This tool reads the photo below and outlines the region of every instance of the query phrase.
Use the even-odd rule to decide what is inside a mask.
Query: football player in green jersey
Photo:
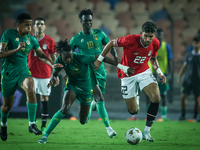
[[[29,126],[28,131],[37,135],[43,134],[42,133],[35,124],[35,120],[37,107],[37,101],[34,88],[34,82],[28,67],[27,60],[27,56],[31,49],[34,49],[38,57],[44,60],[44,62],[48,64],[53,67],[53,63],[42,51],[39,46],[39,44],[35,38],[28,33],[31,31],[32,20],[30,14],[22,13],[17,16],[16,22],[17,20],[17,29],[9,29],[4,32],[1,39],[2,48],[1,49],[0,58],[3,58],[1,74],[2,75],[1,80],[1,87],[3,98],[3,104],[1,108],[1,128],[0,132],[2,141],[7,141],[7,120],[9,112],[12,107],[14,100],[14,94],[18,86],[22,88],[25,92],[27,96],[27,106],[28,110]]]
[[[91,93],[90,91],[95,85],[96,87],[97,82],[96,78],[95,78],[91,80],[90,74],[95,74],[94,68],[89,68],[88,65],[92,64],[96,59],[99,55],[84,55],[78,54],[74,52],[73,51],[70,45],[69,46],[67,40],[64,41],[60,40],[57,44],[57,51],[61,54],[57,58],[54,64],[58,63],[62,64],[64,66],[63,68],[68,76],[68,83],[64,89],[63,103],[62,104],[61,109],[56,112],[52,118],[43,136],[38,142],[39,143],[46,143],[48,137],[52,131],[58,124],[68,111],[75,100],[77,99],[80,106],[79,116],[79,120],[81,124],[85,124],[88,120],[88,115],[90,110],[92,99]],[[124,66],[113,60],[107,57],[103,60],[108,63],[118,67],[121,66],[125,67],[124,72],[130,75],[134,73],[134,69],[126,66]],[[58,73],[63,69],[61,68],[55,68],[49,84],[48,83],[48,87],[49,87],[54,84],[57,78]]]
[[[103,48],[103,45],[105,45],[110,41],[107,35],[102,31],[98,29],[92,29],[93,14],[91,10],[89,9],[84,9],[80,12],[79,16],[81,24],[82,24],[83,30],[71,39],[70,44],[74,51],[77,47],[78,49],[80,54],[89,55],[98,55],[102,52]],[[89,118],[91,115],[91,109],[95,110],[97,108],[99,115],[105,126],[108,134],[110,138],[116,136],[116,132],[115,132],[110,125],[109,120],[106,109],[105,108],[105,103],[103,94],[105,93],[106,80],[107,74],[104,64],[102,63],[100,67],[95,73],[97,79],[97,83],[93,90],[94,101],[92,102],[92,106],[90,111],[89,114]],[[114,57],[115,61],[119,62],[118,61],[118,57],[115,48],[111,49],[111,53]]]

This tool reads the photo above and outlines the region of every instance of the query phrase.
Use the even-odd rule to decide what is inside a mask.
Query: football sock
[[[65,115],[60,111],[60,110],[56,112],[52,118],[48,126],[46,131],[45,132],[44,136],[48,137],[48,136],[52,131],[58,124]]]
[[[146,104],[146,112],[148,112],[149,106],[149,104]]]
[[[158,111],[159,105],[159,103],[153,103],[151,102],[147,113],[147,117],[146,126],[151,127],[153,123],[153,122],[155,119]]]
[[[161,106],[161,118],[166,118],[167,116],[167,106]]]
[[[42,110],[41,114],[42,118],[42,126],[40,127],[45,127],[46,125],[47,119],[49,115],[48,112],[48,101],[43,101],[41,102],[42,104]]]
[[[105,108],[105,101],[100,101],[96,103],[98,104],[97,105],[98,113],[102,121],[106,127],[109,127],[110,126],[109,122],[109,118],[107,112]]]
[[[90,109],[88,115],[86,122],[86,124],[89,120],[91,116],[92,110],[92,105],[90,105]]]
[[[33,104],[35,103],[28,103],[27,101],[26,105],[27,104],[28,111],[29,125],[31,123],[35,123],[36,114],[37,108],[37,103]]]
[[[180,110],[182,111],[181,117],[182,115],[184,117],[186,113],[186,110],[184,109]]]
[[[1,110],[1,126],[6,127],[7,125],[7,119],[9,115],[9,112],[8,114],[4,114]]]

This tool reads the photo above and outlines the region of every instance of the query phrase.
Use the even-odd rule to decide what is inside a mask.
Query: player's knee
[[[11,110],[12,106],[12,104],[3,104],[2,107],[3,110],[7,113]]]
[[[131,107],[133,108],[129,108],[128,111],[131,115],[137,114],[138,112],[138,108],[136,107],[137,108]]]
[[[155,103],[159,103],[161,99],[160,95],[158,94],[153,94],[151,100],[151,102]]]

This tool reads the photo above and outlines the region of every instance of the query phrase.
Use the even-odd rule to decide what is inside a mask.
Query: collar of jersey
[[[142,42],[142,34],[140,37],[140,42],[144,48],[147,48],[148,46],[145,47]]]
[[[81,31],[83,35],[87,35],[87,34],[84,34],[83,31],[84,30]],[[88,34],[88,35],[92,35],[93,33],[93,28],[91,34]]]
[[[38,42],[39,41],[42,40],[44,38],[45,34],[46,33],[43,33],[43,37],[42,37],[39,39],[36,38]],[[33,33],[34,38],[35,36],[35,34]]]

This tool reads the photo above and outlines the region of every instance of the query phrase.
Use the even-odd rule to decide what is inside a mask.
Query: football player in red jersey
[[[48,105],[49,97],[51,90],[51,88],[48,88],[47,85],[49,83],[51,75],[51,70],[50,66],[46,64],[39,59],[34,51],[35,50],[31,50],[28,57],[28,65],[35,83],[35,88],[36,94],[39,94],[40,96],[40,100],[42,105],[42,109],[41,113],[42,117],[42,124],[41,129],[43,133],[46,129],[46,124],[48,115]],[[45,21],[45,19],[38,17],[40,18],[36,18],[33,26],[34,30],[33,36],[37,39],[42,50],[46,55],[48,57],[54,62],[56,58],[55,52],[56,53],[55,43],[53,38],[45,34],[44,32],[46,28]],[[59,83],[55,84],[58,85],[58,84]]]
[[[153,142],[154,140],[150,133],[150,129],[157,114],[159,106],[160,98],[160,94],[157,82],[150,69],[149,70],[148,62],[149,60],[159,76],[162,80],[163,83],[166,83],[166,78],[162,72],[159,66],[156,56],[157,56],[157,52],[160,46],[160,42],[155,36],[157,29],[156,25],[154,23],[147,21],[142,26],[142,34],[130,35],[116,39],[111,40],[104,48],[101,54],[98,58],[94,63],[96,70],[99,67],[103,59],[111,48],[118,46],[119,47],[123,47],[123,53],[121,63],[125,66],[134,68],[134,75],[128,76],[122,71],[118,70],[118,77],[121,78],[121,89],[122,95],[126,103],[128,110],[130,114],[137,114],[138,112],[137,100],[136,100],[138,92],[138,87],[146,93],[149,98],[151,102],[147,114],[147,119],[145,128],[143,132],[143,139]],[[120,66],[117,67],[120,68]]]

